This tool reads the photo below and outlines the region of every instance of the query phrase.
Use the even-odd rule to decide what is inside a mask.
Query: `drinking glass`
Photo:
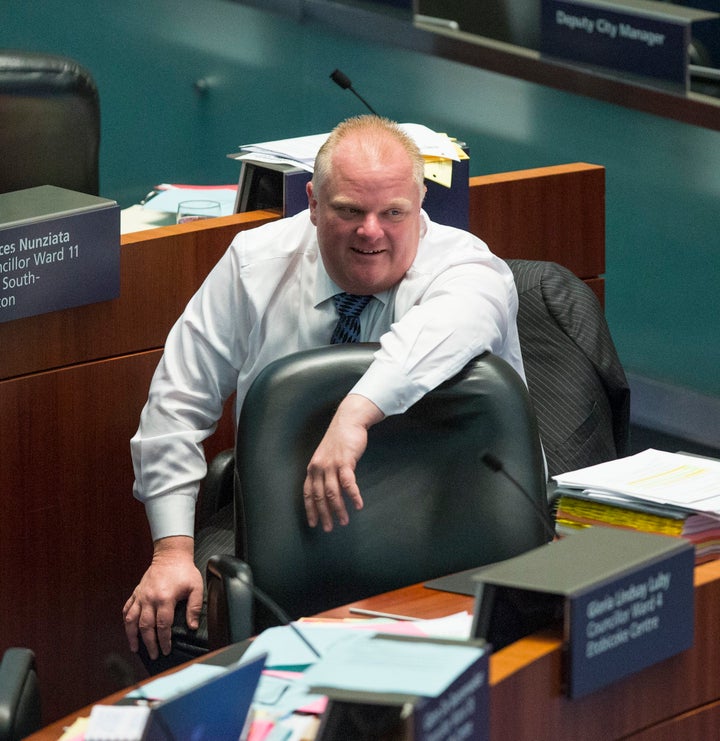
[[[217,217],[221,215],[221,207],[219,202],[210,200],[188,200],[178,203],[176,223],[180,224],[207,218]]]

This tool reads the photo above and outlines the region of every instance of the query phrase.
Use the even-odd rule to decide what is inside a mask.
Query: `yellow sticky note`
[[[425,178],[433,182],[436,182],[445,187],[450,188],[452,183],[452,160],[444,159],[431,160],[425,162],[424,174]]]

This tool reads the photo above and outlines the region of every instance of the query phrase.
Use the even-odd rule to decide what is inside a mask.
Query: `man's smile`
[[[364,250],[355,247],[351,247],[351,250],[357,253],[364,255],[369,255],[380,254],[386,251],[382,249],[370,250]]]

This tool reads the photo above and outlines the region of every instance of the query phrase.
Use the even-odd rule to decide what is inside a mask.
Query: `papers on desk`
[[[318,151],[327,138],[328,133],[320,134],[259,143],[255,144],[241,145],[239,154],[232,156],[238,160],[247,160],[255,162],[277,164],[288,164],[310,172],[314,170],[314,161]]]
[[[640,453],[553,477],[559,486],[584,490],[590,494],[594,491],[608,493],[618,496],[682,508],[690,511],[708,513],[720,516],[720,460],[648,449]]]
[[[204,682],[225,672],[226,667],[200,663],[196,663],[174,673],[154,680],[130,692],[125,696],[129,699],[138,699],[158,701],[165,701],[170,699],[190,690]]]
[[[720,556],[720,461],[650,449],[636,455],[556,476],[559,485],[556,515],[557,530],[568,534],[583,528],[594,526],[614,527],[685,538],[695,545],[695,563],[700,564]]]
[[[359,638],[365,639],[379,634],[424,637],[436,636],[456,638],[460,646],[469,635],[472,618],[467,611],[435,620],[402,621],[376,620],[333,620],[311,619],[294,624],[321,656],[320,660],[289,626],[282,626],[268,629],[255,638],[241,660],[246,661],[266,653],[266,668],[262,675],[254,700],[254,708],[263,712],[267,717],[284,718],[295,712],[322,714],[328,700],[324,696],[311,692],[308,680],[308,671],[324,662],[326,656],[330,657]],[[438,680],[417,675],[412,688],[435,692]],[[394,674],[390,669],[391,657],[386,653],[384,668],[377,664],[375,669],[389,675]],[[400,686],[398,678],[396,686]]]
[[[315,158],[321,146],[328,137],[328,133],[251,144],[241,145],[239,153],[231,155],[233,159],[258,163],[287,165],[299,168],[309,172],[313,171]],[[399,125],[417,144],[426,161],[426,177],[449,187],[452,169],[452,162],[467,158],[461,147],[452,139],[445,134],[435,132],[427,127],[419,124],[408,123]]]
[[[318,652],[322,656],[337,645],[360,633],[385,633],[421,637],[442,637],[468,640],[472,621],[472,617],[467,611],[443,618],[431,620],[404,621],[378,620],[318,620],[298,621],[295,626]],[[257,655],[267,654],[266,667],[305,667],[317,662],[317,657],[289,626],[281,626],[264,630],[254,641],[243,656],[243,660],[247,660]]]
[[[487,648],[460,642],[455,643],[449,642],[436,643],[419,640],[403,640],[391,635],[361,633],[352,635],[348,640],[336,644],[316,663],[305,672],[303,679],[310,686],[362,692],[437,697],[445,691],[452,682],[484,654]]]

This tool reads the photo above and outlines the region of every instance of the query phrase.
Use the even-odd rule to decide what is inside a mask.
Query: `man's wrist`
[[[359,394],[350,393],[343,400],[339,406],[336,415],[339,418],[363,426],[366,430],[384,419],[384,414],[376,404],[366,397]]]
[[[194,538],[184,535],[175,535],[161,538],[154,541],[154,557],[165,557],[169,556],[182,557],[188,557],[192,560],[194,556]]]

